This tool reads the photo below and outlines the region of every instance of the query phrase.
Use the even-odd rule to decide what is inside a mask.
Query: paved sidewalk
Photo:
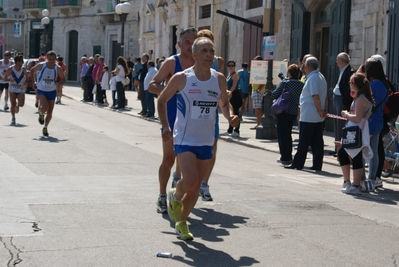
[[[276,153],[276,161],[279,156],[279,151],[277,139],[269,140],[256,139],[256,130],[250,130],[256,123],[256,118],[254,113],[247,112],[243,114],[243,121],[241,122],[240,133],[240,137],[238,138],[229,136],[226,132],[228,128],[228,123],[220,113],[219,125],[220,129],[220,139],[228,142],[232,142],[243,145]],[[139,118],[142,117],[137,113],[141,111],[141,104],[139,100],[137,100],[137,93],[133,91],[126,91],[126,96],[128,103],[126,110],[117,112]],[[324,163],[339,166],[336,157],[331,156],[329,153],[334,151],[334,141],[333,132],[324,131],[325,152]],[[78,83],[67,83],[64,87],[63,93],[65,97],[80,101],[83,97],[83,92]],[[299,133],[295,127],[292,134],[294,142],[294,146],[298,143]],[[107,91],[108,102],[112,104],[111,91]],[[107,106],[102,108],[115,112]],[[148,123],[160,123],[156,120],[150,121]],[[84,104],[95,105],[92,103],[81,103]],[[307,157],[311,157],[310,152]],[[295,154],[295,148],[292,153]]]

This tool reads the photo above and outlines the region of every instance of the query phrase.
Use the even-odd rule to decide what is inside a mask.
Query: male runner
[[[225,118],[235,127],[239,122],[238,116],[230,116],[229,103],[226,90],[227,86],[224,75],[211,69],[215,52],[213,43],[209,38],[201,37],[194,41],[192,48],[195,65],[173,76],[158,99],[158,108],[159,116],[162,126],[162,137],[165,142],[171,141],[173,134],[174,150],[179,160],[183,178],[177,182],[176,188],[172,188],[169,195],[168,213],[171,219],[176,223],[175,227],[182,240],[192,240],[193,236],[189,231],[186,221],[197,200],[202,180],[211,163],[213,151],[217,105],[218,103]],[[176,95],[177,100],[177,113],[173,131],[171,129],[166,107],[169,100]]]
[[[197,32],[194,28],[190,28],[181,31],[179,35],[178,45],[181,50],[179,54],[172,56],[165,60],[160,69],[154,77],[148,88],[149,92],[159,95],[165,87],[163,83],[168,83],[169,79],[176,73],[186,69],[194,65],[195,62],[192,56],[192,45],[197,36]],[[163,159],[158,171],[159,181],[159,195],[157,203],[157,213],[167,213],[166,193],[166,189],[172,167],[173,167],[175,159],[175,154],[173,150],[173,139],[169,139],[162,142],[163,148]],[[173,129],[177,108],[177,102],[176,97],[172,97],[167,103],[169,123]]]
[[[66,81],[63,69],[56,64],[56,55],[55,51],[48,51],[47,54],[47,62],[40,63],[33,67],[30,73],[36,73],[36,71],[40,71],[38,77],[34,74],[33,78],[36,83],[37,89],[37,93],[39,100],[40,105],[39,108],[39,118],[38,120],[41,125],[45,124],[42,132],[44,136],[49,136],[47,128],[49,124],[51,119],[54,106],[54,102],[56,98],[57,94],[57,83],[63,85]],[[56,82],[57,74],[60,78],[60,81]],[[45,117],[44,115],[47,111],[47,116]]]

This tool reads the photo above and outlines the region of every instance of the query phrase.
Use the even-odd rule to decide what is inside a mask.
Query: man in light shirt
[[[151,81],[157,72],[158,71],[155,67],[155,63],[151,60],[152,61],[148,61],[147,66],[148,64],[148,71],[145,77],[144,82],[144,90],[146,91],[145,96],[146,96],[147,108],[147,113],[144,117],[148,119],[152,119],[154,118],[155,110],[155,106],[154,99],[156,95],[148,91],[148,88]]]

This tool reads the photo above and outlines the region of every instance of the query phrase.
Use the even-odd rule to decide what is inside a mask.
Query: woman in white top
[[[118,102],[118,107],[117,105],[116,109],[124,109],[125,107],[125,96],[124,87],[121,81],[123,77],[124,78],[128,75],[130,71],[129,70],[126,62],[124,58],[120,56],[117,59],[117,66],[114,71],[114,72],[116,76],[116,86]]]
[[[8,88],[10,98],[11,106],[10,110],[12,115],[11,126],[16,124],[15,118],[15,114],[19,112],[19,108],[24,106],[25,99],[25,95],[26,79],[27,75],[24,67],[22,67],[23,63],[23,56],[18,55],[14,59],[14,65],[10,66],[7,70],[4,76],[3,80],[8,81],[9,83],[9,90]]]

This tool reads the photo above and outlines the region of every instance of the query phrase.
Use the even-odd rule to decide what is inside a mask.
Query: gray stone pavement
[[[221,115],[219,123],[220,131],[220,139],[225,141],[247,146],[250,147],[276,153],[276,161],[279,156],[279,151],[277,139],[269,140],[256,139],[256,131],[249,129],[256,124],[256,118],[254,113],[250,112],[245,112],[243,115],[243,121],[241,122],[240,133],[240,137],[238,138],[229,136],[227,133],[228,123]],[[134,91],[126,91],[126,96],[128,103],[126,110],[122,111],[116,111],[123,114],[138,117],[142,117],[138,114],[141,110],[141,104],[139,100],[137,100],[137,93]],[[334,151],[334,141],[333,132],[325,131],[324,134],[325,152],[324,163],[327,164],[339,166],[336,157],[331,156],[329,153]],[[63,93],[65,97],[73,99],[77,101],[81,101],[83,97],[83,93],[79,83],[67,83],[64,87]],[[294,142],[294,146],[298,143],[299,131],[294,127],[292,134]],[[108,109],[112,112],[117,112],[107,107],[101,106],[97,106],[92,103],[81,103],[91,105],[104,109]],[[110,104],[112,103],[111,91],[107,91],[107,97]],[[149,123],[159,123],[158,119],[157,120],[149,121]],[[310,152],[307,157],[311,157]],[[296,150],[294,148],[293,153],[294,154]]]

